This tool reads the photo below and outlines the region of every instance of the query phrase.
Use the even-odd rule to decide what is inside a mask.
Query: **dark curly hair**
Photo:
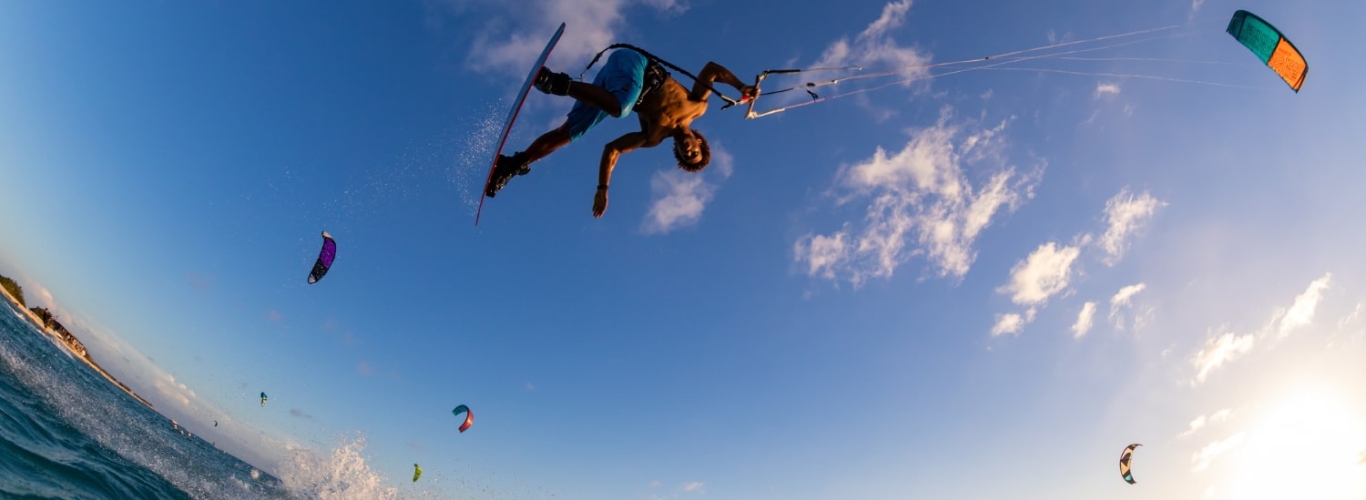
[[[709,165],[711,157],[709,145],[705,137],[694,129],[689,131],[699,142],[699,150],[700,154],[696,162],[689,162],[684,156],[680,147],[679,134],[674,134],[674,146],[673,151],[678,163],[679,168],[692,173],[696,173],[701,171]]]

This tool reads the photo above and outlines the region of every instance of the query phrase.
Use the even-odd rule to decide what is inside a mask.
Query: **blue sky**
[[[19,279],[33,302],[54,308],[102,364],[173,419],[297,488],[319,480],[305,465],[374,479],[382,491],[444,497],[529,498],[1359,498],[1366,493],[1366,322],[1363,150],[1359,2],[1049,2],[845,1],[839,5],[671,0],[432,1],[424,2],[214,5],[17,3],[0,9],[0,273]],[[911,82],[751,120],[717,105],[695,125],[712,141],[714,164],[699,176],[678,171],[664,147],[622,156],[605,218],[590,217],[600,145],[636,127],[634,119],[609,121],[509,184],[472,225],[491,142],[526,67],[560,21],[569,26],[548,66],[575,75],[610,42],[631,42],[694,71],[714,59],[746,79],[765,69],[835,64],[880,69],[964,59],[1171,26],[1168,30],[1052,50],[1098,49],[936,78],[940,70],[908,70]],[[1222,30],[1240,7],[1261,15],[1289,34],[1312,69],[1297,95]],[[533,92],[508,144],[513,152],[561,121],[571,102]],[[321,284],[304,284],[325,229],[339,241],[337,263]],[[1134,487],[1118,480],[1117,454],[1136,441]],[[463,435],[450,409],[463,402],[478,416]],[[825,87],[829,96],[898,80],[884,79]],[[804,97],[761,97],[758,108],[798,103]],[[415,461],[426,471],[417,486],[405,482]],[[357,470],[334,462],[350,453],[364,458]],[[769,90],[809,80],[773,78]]]

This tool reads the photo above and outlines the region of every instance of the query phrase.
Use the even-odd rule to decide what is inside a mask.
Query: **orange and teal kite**
[[[1294,91],[1298,92],[1303,84],[1308,71],[1307,63],[1298,49],[1276,28],[1258,16],[1244,10],[1238,10],[1233,16],[1227,28],[1227,32],[1258,56],[1261,61],[1276,72]]]
[[[474,417],[472,412],[466,405],[462,404],[452,410],[453,414],[458,417],[461,413],[465,413],[465,419],[461,426],[458,429],[461,434],[472,426]]]

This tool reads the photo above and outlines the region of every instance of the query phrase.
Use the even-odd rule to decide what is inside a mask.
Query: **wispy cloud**
[[[1033,306],[1043,304],[1048,298],[1065,290],[1069,283],[1072,266],[1081,251],[1075,246],[1059,246],[1053,241],[1040,246],[1023,261],[1019,262],[1012,268],[1010,282],[998,289],[998,293],[1009,293],[1013,302],[1020,305]]]
[[[1329,286],[1332,277],[1332,273],[1327,273],[1309,284],[1305,291],[1298,295],[1289,308],[1277,308],[1270,321],[1253,333],[1238,335],[1230,332],[1208,339],[1204,348],[1198,351],[1192,360],[1197,372],[1193,385],[1201,383],[1205,380],[1209,372],[1244,355],[1253,349],[1260,338],[1266,350],[1275,345],[1272,341],[1283,338],[1292,332],[1312,324],[1317,308],[1323,297],[1323,293]]]
[[[694,481],[683,484],[682,490],[689,493],[694,492],[701,493],[705,493],[705,483],[698,481]]]
[[[951,111],[945,108],[937,125],[916,131],[901,150],[890,154],[879,146],[871,158],[840,169],[835,184],[843,203],[866,202],[862,224],[844,223],[840,230],[830,234],[807,234],[794,244],[795,260],[805,264],[809,275],[833,279],[845,278],[857,287],[869,279],[890,277],[895,269],[915,255],[924,255],[943,277],[961,277],[967,273],[977,254],[971,245],[1002,209],[1013,211],[1025,199],[1032,197],[1032,190],[1041,175],[1041,169],[1022,177],[1006,162],[1003,151],[1005,120],[993,128],[949,124]],[[983,164],[992,171],[986,182],[973,186],[965,174],[965,166]]]
[[[1366,302],[1358,302],[1352,312],[1338,320],[1337,325],[1338,330],[1342,330],[1354,323],[1360,318],[1363,310],[1366,310]]]
[[[1038,309],[1045,305],[1049,297],[1065,291],[1070,279],[1072,266],[1080,253],[1080,248],[1075,246],[1064,246],[1060,248],[1053,241],[1040,246],[1024,260],[1019,262],[1012,268],[1009,282],[997,288],[998,293],[1011,294],[1011,300],[1016,304],[1029,307],[1023,316],[1017,313],[1009,313],[997,316],[997,321],[992,330],[992,336],[998,336],[1007,333],[1018,334],[1025,324],[1033,321]],[[1089,330],[1090,316],[1084,310],[1082,314],[1087,314],[1085,328]],[[1074,333],[1081,327],[1074,325]],[[1079,318],[1078,326],[1083,319]]]
[[[651,180],[651,189],[655,199],[642,224],[642,230],[648,233],[666,233],[676,228],[695,224],[699,220],[706,205],[714,197],[714,186],[705,183],[701,176],[680,171],[657,171]]]
[[[1025,324],[1032,322],[1036,314],[1036,309],[1031,308],[1022,315],[1017,313],[1009,313],[998,315],[997,320],[991,331],[991,336],[997,336],[1007,334],[1018,334],[1023,328]]]
[[[1322,298],[1322,292],[1327,289],[1331,278],[1331,273],[1327,273],[1322,277],[1312,282],[1304,292],[1298,296],[1282,318],[1278,330],[1278,338],[1282,338],[1297,329],[1308,325],[1312,322],[1318,305]]]
[[[1097,303],[1088,300],[1083,306],[1075,323],[1072,325],[1071,330],[1074,334],[1074,338],[1079,339],[1086,335],[1093,325],[1093,318],[1097,308]]]
[[[583,61],[619,39],[617,30],[627,24],[624,12],[633,5],[645,5],[665,14],[678,14],[688,9],[688,2],[680,0],[533,0],[526,2],[484,2],[473,0],[446,0],[433,2],[450,15],[461,16],[476,8],[494,10],[484,15],[483,29],[474,35],[467,58],[469,68],[476,71],[522,77],[543,48],[548,37],[562,21],[569,27],[556,47],[554,55],[557,60]]]
[[[796,243],[795,256],[797,261],[806,263],[808,275],[833,280],[837,278],[836,269],[843,270],[851,256],[850,234],[846,229],[829,236],[821,235],[809,235]],[[854,283],[859,283],[862,279],[853,279]]]
[[[1181,433],[1178,437],[1186,437],[1194,433],[1208,424],[1213,424],[1226,420],[1232,412],[1232,408],[1225,408],[1214,413],[1208,416],[1201,415],[1190,422],[1188,430]]]
[[[1220,456],[1229,452],[1241,445],[1244,438],[1244,433],[1240,432],[1223,440],[1212,442],[1193,454],[1192,458],[1193,468],[1193,472],[1198,472],[1204,470],[1216,459]]]
[[[1121,311],[1125,308],[1130,306],[1130,302],[1133,296],[1144,290],[1146,286],[1143,282],[1138,284],[1126,286],[1120,289],[1110,300],[1108,318],[1111,324],[1118,330],[1124,330],[1124,320],[1120,315]]]
[[[1121,91],[1120,85],[1116,83],[1098,83],[1093,96],[1096,100],[1105,97],[1112,97],[1118,95]]]
[[[1204,348],[1197,352],[1192,361],[1197,373],[1194,380],[1195,384],[1203,383],[1206,379],[1210,372],[1224,364],[1244,355],[1254,347],[1255,341],[1254,336],[1250,334],[1240,335],[1230,332],[1208,339]]]
[[[912,48],[900,46],[891,36],[891,32],[902,25],[913,2],[909,0],[888,2],[884,7],[879,18],[873,21],[851,41],[848,37],[844,37],[830,44],[815,67],[833,67],[848,66],[905,68],[904,78],[909,79],[928,74],[928,69],[915,67],[929,64],[930,56]]]
[[[1151,218],[1158,208],[1167,205],[1145,192],[1135,195],[1125,189],[1106,202],[1105,216],[1108,227],[1097,243],[1106,253],[1105,263],[1112,265],[1120,259],[1128,246],[1128,239],[1147,219]]]
[[[368,377],[374,375],[374,370],[371,366],[367,361],[362,360],[357,362],[357,372],[362,375]]]
[[[643,4],[653,7],[662,13],[667,14],[679,14],[685,12],[689,7],[687,0],[642,0]]]
[[[1188,19],[1193,19],[1198,12],[1201,8],[1205,0],[1192,0],[1191,5],[1188,16]]]
[[[719,146],[713,145],[712,150],[713,165],[703,173],[688,173],[677,169],[656,172],[650,181],[654,200],[642,223],[641,228],[645,233],[667,233],[675,229],[696,224],[701,218],[706,206],[714,197],[718,185],[707,181],[708,172],[713,172],[723,178],[728,178],[733,171],[733,157]]]
[[[1024,321],[1022,315],[1016,313],[998,314],[997,321],[991,331],[991,336],[996,336],[1006,334],[1017,334],[1024,327]]]

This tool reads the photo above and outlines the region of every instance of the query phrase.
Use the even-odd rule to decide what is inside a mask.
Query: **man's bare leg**
[[[541,159],[570,143],[571,139],[566,123],[542,135],[532,142],[523,153],[526,157],[525,163],[531,163]]]
[[[571,138],[568,129],[568,122],[540,136],[528,146],[527,150],[515,154],[509,157],[500,155],[498,162],[485,194],[490,197],[494,197],[507,183],[513,176],[524,175],[530,171],[529,164],[547,156],[571,142]]]

